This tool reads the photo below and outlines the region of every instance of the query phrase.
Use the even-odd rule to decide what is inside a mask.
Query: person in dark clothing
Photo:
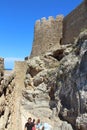
[[[34,123],[30,121],[32,121],[31,117],[30,116],[28,119],[28,121],[25,125],[24,130],[32,130],[32,127],[34,127]]]

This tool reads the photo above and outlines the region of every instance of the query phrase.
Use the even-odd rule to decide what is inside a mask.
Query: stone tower
[[[62,37],[63,23],[62,25],[63,21],[63,16],[62,15],[56,16],[56,19],[54,19],[51,15],[47,20],[44,16],[41,20],[36,21],[34,32],[34,37],[33,46],[31,54],[31,57],[39,55],[44,53],[48,51],[50,51],[54,49],[59,47],[60,43],[60,41]]]

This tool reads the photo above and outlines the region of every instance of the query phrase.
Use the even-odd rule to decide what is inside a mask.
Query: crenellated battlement
[[[48,18],[44,17],[43,17],[40,19],[36,21],[35,26],[40,26],[45,23],[54,22],[52,21],[56,22],[54,21],[61,21],[59,22],[63,21],[63,15],[57,15],[55,19],[53,16],[49,16]]]

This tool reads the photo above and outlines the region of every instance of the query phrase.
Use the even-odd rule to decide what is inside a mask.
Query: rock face
[[[87,81],[86,83],[87,75],[87,33],[86,31],[81,33],[73,45],[61,45],[61,48],[54,51],[52,51],[41,56],[37,56],[29,59],[25,62],[18,62],[16,63],[14,71],[8,75],[7,75],[3,73],[1,74],[0,89],[0,130],[9,130],[24,129],[24,125],[29,117],[35,118],[36,120],[40,118],[42,123],[46,123],[50,125],[53,130],[86,130],[87,128],[87,91]],[[3,72],[5,71],[0,71]]]
[[[24,88],[22,93],[23,97],[21,102],[22,106],[22,113],[27,113],[27,115],[29,114],[34,118],[40,118],[43,122],[47,122],[56,130],[86,130],[87,128],[87,122],[86,124],[87,117],[86,112],[87,114],[87,91],[86,93],[87,87],[87,81],[86,83],[87,75],[87,33],[86,31],[81,33],[73,45],[63,46],[60,47],[63,48],[54,52],[48,53],[47,53],[42,56],[33,57],[27,61],[27,69],[25,81],[25,88]],[[63,52],[61,53],[58,52]],[[62,53],[62,58],[61,56]],[[61,57],[60,59],[58,58]]]
[[[3,71],[1,71],[2,74],[0,75],[3,75],[3,76],[1,76],[0,85],[0,130],[11,130],[12,121],[11,117],[12,119],[12,115],[14,110],[13,106],[14,94],[14,89],[15,85],[14,78],[15,77],[13,72],[10,76],[9,74],[9,78],[8,76],[4,76],[4,70],[3,70],[3,66],[2,69]]]
[[[43,123],[45,122],[50,124],[54,130],[73,130],[71,125],[66,122],[63,122],[63,121],[59,119],[58,114],[59,114],[61,105],[60,102],[59,98],[56,98],[59,100],[55,100],[55,90],[57,74],[57,69],[59,65],[59,61],[53,57],[46,54],[42,56],[34,57],[32,58],[27,61],[27,69],[25,81],[25,87],[22,92],[22,95],[23,97],[21,101],[22,113],[22,118],[26,119],[29,117],[26,115],[29,115],[36,119],[39,118],[40,118]],[[58,102],[58,107],[56,106],[57,104]]]
[[[60,65],[57,72],[58,73],[57,78],[57,85],[55,93],[55,99],[59,97],[61,101],[61,105],[62,105],[59,115],[61,119],[66,120],[73,126],[78,130],[85,130],[87,129],[87,125],[86,121],[87,119],[86,115],[87,111],[87,92],[87,81],[86,83],[87,75],[87,40],[87,32],[82,32],[77,40],[77,44],[73,47],[73,51],[68,55],[64,57],[60,63]]]

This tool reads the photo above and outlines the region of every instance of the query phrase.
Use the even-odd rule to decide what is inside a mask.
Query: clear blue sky
[[[81,0],[0,0],[0,57],[6,58],[5,59],[5,67],[8,68],[12,68],[14,60],[22,60],[31,53],[33,39],[34,29],[34,25],[36,20],[41,18],[43,17],[54,16],[54,17],[59,14],[63,14],[64,16],[68,14],[71,11],[78,5],[83,1]]]

